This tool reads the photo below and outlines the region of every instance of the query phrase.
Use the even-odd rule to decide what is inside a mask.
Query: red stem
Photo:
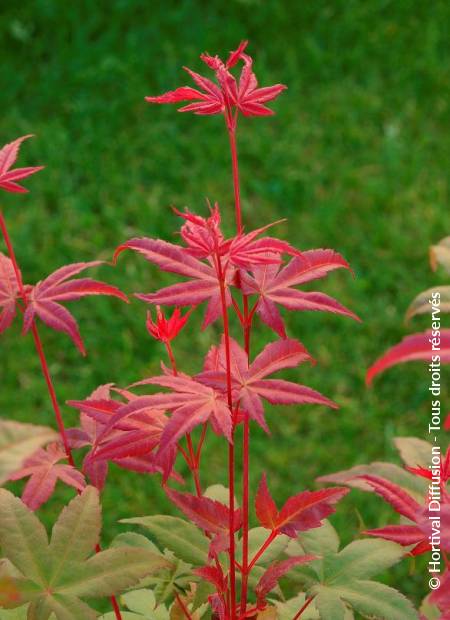
[[[278,535],[278,531],[277,530],[273,530],[253,558],[248,567],[247,571],[250,572],[258,560],[263,554],[273,541],[276,537]]]
[[[232,165],[233,181],[234,188],[235,208],[237,230],[238,234],[242,234],[242,223],[241,206],[240,195],[239,172],[236,139],[236,123],[234,122],[232,127],[228,130],[231,154]]]
[[[42,372],[46,382],[47,387],[54,411],[56,420],[58,427],[69,463],[75,468],[75,465],[71,449],[69,445],[63,420],[50,372],[37,327],[33,320],[32,327],[32,332],[36,349],[41,365]]]
[[[235,464],[234,431],[235,423],[233,411],[232,385],[231,372],[231,357],[228,312],[226,301],[225,280],[220,257],[218,250],[216,251],[216,267],[220,290],[224,331],[224,337],[226,364],[227,398],[233,425],[231,441],[229,444],[228,455],[229,500],[229,546],[230,568],[230,616],[231,620],[235,619],[236,599],[236,577],[235,554],[235,504],[234,500],[235,490]]]
[[[240,611],[241,615],[245,615],[247,603],[249,568],[249,476],[250,428],[250,423],[248,415],[245,415],[243,427],[243,470],[242,477],[243,497],[242,501],[243,521],[242,543],[243,549],[241,604]],[[244,345],[248,360],[250,353],[250,340],[251,320],[249,321],[248,297],[243,294],[244,326]]]
[[[192,620],[192,617],[189,611],[184,603],[178,593],[176,593],[175,596],[178,603],[184,614],[187,619],[188,620]]]
[[[293,620],[298,620],[303,613],[309,606],[312,602],[314,598],[314,596],[308,598],[305,603],[299,611],[293,618]]]

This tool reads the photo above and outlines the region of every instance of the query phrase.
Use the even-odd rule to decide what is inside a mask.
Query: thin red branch
[[[230,414],[232,418],[233,426],[231,441],[228,450],[229,513],[229,547],[230,569],[230,614],[231,620],[235,619],[236,599],[236,578],[235,555],[235,503],[234,499],[235,491],[235,464],[234,431],[235,423],[233,409],[232,384],[231,373],[231,360],[230,339],[228,313],[226,301],[225,278],[218,249],[216,255],[216,268],[220,289],[223,322],[226,364],[227,397]]]
[[[257,552],[251,561],[248,566],[248,572],[250,572],[256,563],[263,554],[274,540],[278,534],[277,530],[273,530],[269,535],[266,540]]]
[[[182,600],[178,593],[176,593],[175,596],[178,603],[184,614],[187,619],[188,620],[192,620],[192,617],[184,602]]]
[[[299,611],[293,618],[292,620],[298,620],[306,609],[307,609],[314,599],[314,596],[312,596],[307,599],[305,603]]]

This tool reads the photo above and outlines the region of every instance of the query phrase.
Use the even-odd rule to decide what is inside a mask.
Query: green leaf
[[[358,612],[363,616],[379,620],[418,620],[419,616],[409,600],[396,590],[383,584],[371,581],[359,580],[355,580],[352,584],[333,587],[333,589],[343,600],[347,602]]]
[[[92,487],[88,487],[85,492],[77,497],[67,506],[63,509],[53,528],[51,540],[49,547],[49,554],[52,558],[50,581],[52,583],[57,582],[60,573],[67,562],[80,561],[91,555],[99,541],[101,522],[101,511],[97,491]]]
[[[8,561],[24,575],[22,579],[12,578],[20,593],[14,606],[22,605],[24,600],[30,601],[27,620],[48,620],[53,612],[57,620],[93,620],[98,614],[83,602],[81,598],[108,596],[119,593],[151,573],[171,565],[169,560],[147,548],[119,546],[99,553],[87,559],[94,551],[100,528],[100,510],[98,492],[92,487],[87,487],[82,494],[71,501],[63,511],[54,527],[50,544],[45,529],[36,516],[17,498],[7,491],[0,489],[0,543]],[[2,577],[9,566],[2,563]]]
[[[169,617],[169,612],[164,605],[157,605],[154,593],[150,590],[146,589],[141,589],[126,593],[122,597],[122,599],[129,610],[151,620],[167,620]]]
[[[64,597],[56,595],[48,595],[36,602],[31,603],[28,612],[28,620],[48,620],[53,612],[58,620],[95,620],[98,616],[97,612],[76,597]]]
[[[186,590],[191,582],[196,580],[191,570],[191,566],[173,556],[170,552],[166,552],[166,558],[173,560],[170,567],[159,572],[157,576],[149,579],[149,585],[152,585],[157,605],[165,602],[177,592]]]
[[[132,547],[145,548],[150,550],[157,554],[161,554],[161,553],[154,543],[147,538],[143,535],[133,532],[126,532],[118,535],[114,538],[110,546],[113,547],[119,547],[123,546]]]
[[[383,539],[366,539],[355,541],[351,543],[340,552],[331,556],[326,557],[324,561],[324,579],[327,584],[336,583],[346,583],[350,580],[355,579],[367,579],[379,573],[395,564],[403,558],[405,554],[404,548],[397,544]]]
[[[0,489],[0,546],[5,557],[24,575],[39,585],[45,585],[48,572],[48,539],[46,530],[35,514],[24,505],[21,500],[4,489]]]
[[[223,485],[219,484],[215,484],[210,486],[204,491],[203,495],[213,500],[218,501],[223,504],[229,507],[229,489]],[[235,508],[239,507],[236,496],[234,500]]]
[[[6,482],[10,474],[21,468],[25,460],[33,454],[38,449],[53,441],[59,439],[57,434],[52,428],[30,424],[25,424],[9,420],[0,420],[0,484]]]
[[[339,537],[336,531],[329,521],[325,520],[321,527],[312,529],[304,532],[300,532],[296,541],[292,541],[289,551],[289,555],[300,555],[302,553],[320,556],[337,552],[340,544]],[[297,548],[292,543],[299,542],[301,550]],[[295,549],[295,553],[292,553],[292,549]]]
[[[60,593],[79,596],[84,598],[95,597],[107,597],[124,590],[137,582],[146,574],[150,574],[168,566],[169,562],[163,557],[145,549],[139,548],[118,547],[104,551],[92,557],[86,563],[66,563],[65,572],[57,582],[53,582],[54,590]]]
[[[141,525],[150,531],[162,549],[166,548],[173,552],[176,557],[190,564],[197,566],[208,564],[208,555],[209,543],[202,531],[190,523],[180,518],[176,517],[161,515],[140,517],[120,520],[123,523],[129,523]]]
[[[314,603],[319,611],[321,620],[345,620],[347,609],[339,595],[331,589],[326,587],[321,587],[319,590],[317,595],[314,600]]]

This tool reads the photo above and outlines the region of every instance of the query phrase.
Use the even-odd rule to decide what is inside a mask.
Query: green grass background
[[[406,327],[402,315],[414,295],[444,278],[429,271],[426,248],[450,232],[447,196],[448,153],[448,52],[445,28],[450,12],[446,1],[303,1],[255,0],[154,2],[125,0],[64,2],[55,0],[28,0],[0,5],[0,134],[2,144],[31,131],[37,138],[24,145],[20,165],[45,164],[46,170],[28,181],[29,196],[1,196],[26,281],[35,282],[65,262],[109,258],[117,245],[135,234],[172,239],[178,223],[169,206],[205,211],[205,196],[220,202],[228,232],[232,230],[232,191],[227,140],[221,119],[177,114],[174,107],[150,107],[143,99],[188,82],[181,65],[200,70],[199,52],[226,53],[247,37],[261,85],[283,82],[290,87],[273,106],[277,113],[274,118],[242,120],[239,139],[244,217],[248,229],[283,217],[289,220],[276,231],[301,249],[331,247],[345,255],[357,277],[338,272],[318,286],[357,312],[365,320],[361,325],[333,315],[304,313],[286,316],[290,336],[299,338],[318,360],[317,366],[285,374],[320,390],[342,406],[337,413],[318,407],[274,408],[267,414],[272,432],[269,439],[255,427],[252,443],[252,490],[265,469],[277,501],[314,483],[316,476],[373,460],[396,459],[391,439],[398,435],[426,436],[429,401],[426,367],[419,364],[392,369],[369,390],[364,387],[364,371],[381,352],[411,330],[427,328],[427,316]],[[124,385],[158,370],[163,348],[148,337],[144,325],[146,307],[136,300],[129,307],[111,299],[91,299],[73,305],[90,355],[82,360],[66,336],[41,328],[60,400],[83,398],[102,382]],[[18,420],[52,424],[52,414],[31,339],[21,337],[19,324],[1,339],[0,415]],[[139,477],[114,468],[104,495],[105,541],[122,529],[118,518],[170,510],[156,478]],[[373,528],[394,519],[392,511],[379,500],[354,490],[341,506],[334,520],[345,542],[357,535],[362,523]],[[95,274],[131,293],[152,291],[175,280],[131,254],[122,256],[116,269],[106,266]],[[219,324],[206,334],[199,331],[200,309],[174,346],[182,370],[198,371],[203,353],[219,336]],[[205,452],[204,484],[225,482],[225,443],[212,437]],[[417,599],[425,591],[423,571],[407,577],[408,565],[391,572],[389,581]],[[48,521],[68,495],[61,489],[42,512]],[[254,350],[274,336],[259,324]],[[75,423],[75,415],[65,407],[67,425]]]

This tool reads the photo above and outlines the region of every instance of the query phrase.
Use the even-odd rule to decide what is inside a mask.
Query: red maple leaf
[[[219,281],[214,267],[190,255],[185,249],[164,241],[147,238],[135,238],[128,241],[117,248],[114,257],[114,261],[123,250],[130,249],[142,254],[146,260],[156,265],[163,271],[177,274],[191,279],[161,289],[155,293],[145,294],[136,294],[136,297],[149,303],[173,306],[196,306],[207,300],[208,304],[202,327],[204,329],[221,316],[221,302]],[[228,287],[233,275],[229,270],[226,283],[226,302],[228,306],[232,303]]]
[[[223,62],[218,56],[213,57],[207,54],[202,54],[201,58],[209,67],[215,71],[217,84],[185,67],[185,69],[201,90],[184,86],[159,96],[146,97],[146,102],[161,104],[189,101],[194,102],[179,108],[180,112],[194,112],[195,114],[206,115],[225,113],[229,114],[234,110],[239,111],[246,116],[262,116],[274,114],[264,104],[276,98],[286,87],[281,84],[260,88],[253,70],[253,61],[244,51],[247,45],[245,40],[235,51],[231,53],[227,61]],[[243,61],[244,65],[238,84],[230,71],[239,61]]]
[[[162,432],[168,420],[163,412],[148,406],[142,407],[137,397],[129,392],[120,390],[121,394],[130,399],[129,404],[110,398],[110,383],[97,389],[85,401],[68,401],[69,405],[80,410],[81,429],[68,429],[72,447],[81,447],[89,445],[90,449],[83,462],[83,468],[95,486],[103,487],[107,471],[107,462],[112,462],[123,468],[146,473],[167,472],[167,476],[171,475],[175,456],[174,451],[167,455],[163,465],[156,462],[154,450],[159,444]]]
[[[282,337],[286,337],[284,322],[276,305],[281,305],[290,310],[308,310],[323,311],[346,315],[358,321],[359,319],[355,314],[324,293],[299,291],[293,287],[324,277],[331,271],[340,268],[350,268],[346,261],[337,253],[332,250],[324,250],[320,249],[305,252],[295,257],[284,268],[277,265],[256,266],[252,268],[252,275],[241,271],[241,285],[243,292],[247,295],[258,295],[256,311],[262,321]]]
[[[197,426],[209,421],[216,433],[223,435],[231,442],[232,424],[230,411],[227,403],[222,394],[207,386],[197,381],[188,375],[179,373],[174,375],[168,372],[164,375],[145,379],[134,384],[134,386],[145,385],[156,385],[170,389],[171,393],[159,393],[144,397],[146,405],[170,411],[172,414],[161,435],[159,447],[159,454],[164,453],[167,449],[172,447],[185,435],[190,432]]]
[[[349,489],[342,487],[332,487],[312,492],[304,491],[288,499],[280,510],[278,511],[269,491],[265,474],[263,474],[255,499],[256,514],[261,526],[274,532],[282,533],[290,537],[295,538],[298,532],[320,527],[322,521],[335,511],[334,504],[348,493]]]
[[[86,352],[78,328],[77,323],[73,315],[60,303],[75,300],[90,295],[108,295],[117,297],[128,303],[127,296],[115,287],[89,278],[69,279],[87,268],[100,265],[103,261],[93,261],[85,263],[76,263],[64,266],[54,272],[45,279],[29,289],[26,309],[24,315],[24,333],[28,332],[36,316],[54,330],[67,333],[84,356]]]
[[[5,145],[0,151],[0,187],[8,192],[25,193],[29,191],[16,182],[21,180],[43,169],[43,166],[11,169],[17,158],[20,147],[23,141],[33,136],[27,135],[17,139],[14,141]]]
[[[192,522],[200,528],[213,536],[210,546],[210,552],[211,556],[227,550],[229,543],[229,534],[230,530],[229,523],[229,507],[217,501],[204,496],[199,497],[185,493],[180,493],[172,489],[167,488],[166,491],[169,498]],[[234,516],[234,531],[238,531],[242,526],[242,515],[240,509],[236,509]]]
[[[237,342],[231,339],[232,375],[233,398],[261,427],[268,431],[264,416],[262,398],[273,404],[303,404],[310,403],[321,404],[334,408],[338,408],[336,404],[311,388],[288,381],[279,379],[266,379],[267,376],[286,368],[293,368],[302,362],[312,358],[301,343],[295,340],[288,339],[276,341],[268,344],[249,366],[247,355]],[[197,376],[200,382],[225,392],[227,385],[225,348],[223,341],[219,348],[213,347],[207,357],[204,371]]]
[[[15,273],[12,262],[7,256],[0,252],[0,306],[1,310],[0,317],[0,334],[10,326],[14,319],[16,314],[16,300],[19,292]]]
[[[40,449],[34,453],[31,457],[26,460],[21,468],[9,476],[9,480],[18,480],[25,477],[30,477],[26,485],[22,495],[22,501],[32,510],[36,510],[51,497],[58,479],[80,491],[84,488],[85,484],[84,476],[72,466],[68,464],[59,464],[61,460],[67,459],[67,455],[61,446],[57,443],[53,443],[48,445],[46,449]]]

